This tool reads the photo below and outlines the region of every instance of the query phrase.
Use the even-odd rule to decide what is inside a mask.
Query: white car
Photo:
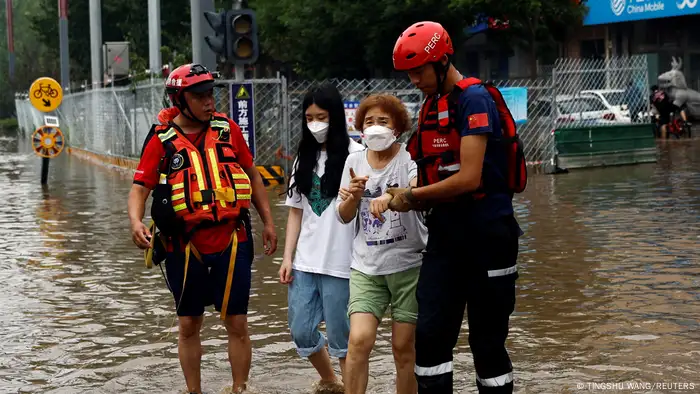
[[[600,99],[607,109],[615,114],[618,119],[625,120],[625,123],[631,123],[630,112],[628,107],[628,103],[626,103],[625,90],[619,89],[602,89],[598,90],[584,90],[580,92],[580,96],[594,96]]]
[[[595,96],[571,96],[559,95],[556,99],[555,128],[564,127],[575,127],[605,125],[611,125],[625,123],[630,123],[630,119],[618,116],[612,111],[604,105],[601,99]],[[547,118],[552,117],[551,108],[551,100],[548,98],[537,100],[534,107],[529,110],[533,119],[539,116]]]

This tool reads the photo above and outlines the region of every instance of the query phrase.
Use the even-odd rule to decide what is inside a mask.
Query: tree
[[[130,45],[130,57],[131,69],[136,73],[143,73],[148,66],[148,14],[145,0],[102,0],[102,41],[128,41]],[[69,1],[69,45],[71,64],[71,79],[75,81],[90,80],[91,72],[89,7],[83,1]],[[161,8],[161,31],[162,45],[173,49],[180,53],[187,51],[191,48],[191,36],[189,12],[189,0],[168,0],[166,7],[164,2]],[[41,42],[46,44],[53,60],[52,68],[59,69],[58,57],[59,49],[57,0],[28,0],[24,2],[32,2],[40,4],[39,10],[30,17],[32,29],[36,32]]]
[[[379,5],[375,0],[340,0],[332,2],[321,0],[256,0],[249,3],[256,11],[261,31],[261,48],[268,56],[290,64],[294,71],[301,76],[316,79],[333,77],[338,78],[362,78],[387,76],[393,71],[392,56],[393,47],[400,33],[413,23],[425,20],[441,21],[457,42],[464,26],[465,14],[448,9],[448,3],[431,0],[385,0]]]
[[[513,43],[527,50],[529,54],[531,78],[537,78],[537,58],[543,51],[554,48],[559,44],[565,42],[576,29],[582,26],[584,16],[587,12],[587,7],[577,0],[513,0],[503,1],[481,0],[451,0],[451,8],[457,11],[470,13],[475,15],[482,14],[492,17],[508,20],[510,27],[506,30],[495,33],[508,42]]]
[[[9,81],[9,71],[7,45],[7,29],[5,23],[5,6],[1,7],[0,14],[3,21],[0,34],[0,117],[13,116],[15,111],[14,104],[14,92],[26,91],[33,80],[44,75],[56,77],[59,69],[53,66],[53,55],[48,52],[47,47],[34,32],[31,26],[30,17],[40,11],[40,4],[35,1],[15,1],[13,13],[14,19],[15,69],[14,81]]]

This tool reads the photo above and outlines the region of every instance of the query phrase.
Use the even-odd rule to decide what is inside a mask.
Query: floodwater
[[[517,393],[546,393],[602,390],[624,392],[627,384],[638,384],[647,392],[700,391],[700,140],[659,144],[659,163],[533,177],[526,193],[516,197],[517,216],[526,234],[521,240],[517,305],[512,320],[508,345],[515,367]],[[177,332],[171,299],[159,269],[146,270],[140,253],[131,242],[125,204],[131,177],[64,154],[51,162],[49,187],[40,187],[40,160],[13,136],[1,136],[0,141],[0,186],[3,196],[0,223],[0,393],[180,393],[185,388],[177,358]],[[286,287],[276,281],[281,250],[272,258],[263,257],[258,241],[249,318],[254,350],[250,384],[256,393],[309,393],[315,376],[309,363],[297,357],[286,326]],[[210,393],[224,392],[230,384],[224,329],[214,314],[207,313],[202,337],[204,342],[203,388]],[[383,323],[371,362],[370,393],[393,393],[394,366],[390,352],[389,324]],[[465,334],[456,349],[456,387],[462,392],[474,392],[474,371]],[[284,243],[285,208],[275,193],[271,192],[281,248]]]

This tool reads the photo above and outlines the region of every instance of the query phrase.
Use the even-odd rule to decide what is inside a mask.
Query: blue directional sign
[[[254,158],[255,158],[255,133],[253,87],[253,83],[232,83],[230,90],[230,117],[240,128],[244,138]]]

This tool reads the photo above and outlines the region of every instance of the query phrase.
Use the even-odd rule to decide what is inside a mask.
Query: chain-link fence
[[[559,59],[551,69],[551,75],[544,78],[496,81],[516,118],[525,147],[526,158],[532,167],[551,166],[555,154],[553,132],[556,128],[619,124],[648,121],[648,73],[645,55],[603,60],[575,59]],[[253,86],[254,117],[250,121],[254,124],[256,163],[264,165],[281,165],[287,174],[300,141],[302,130],[302,100],[307,91],[323,83],[331,83],[338,87],[347,105],[351,108],[369,95],[375,93],[388,93],[401,97],[411,116],[415,127],[423,96],[407,79],[296,81],[289,83],[283,78],[245,81]],[[113,156],[138,157],[145,137],[160,110],[168,104],[162,82],[144,83],[137,87],[99,89],[66,95],[58,112],[61,119],[61,126],[71,146]],[[43,115],[32,107],[25,95],[16,99],[18,122],[26,135],[43,124]],[[215,91],[218,111],[231,115],[232,81],[225,81]]]
[[[607,59],[560,59],[556,62],[552,77],[555,88],[554,92],[557,109],[553,121],[560,127],[572,126],[626,124],[648,121],[649,107],[649,82],[646,56],[637,55],[629,57],[615,57]]]
[[[133,87],[122,87],[90,90],[65,96],[57,112],[60,119],[60,127],[68,139],[70,146],[97,153],[121,157],[136,157],[140,155],[143,142],[152,124],[156,122],[159,111],[169,105],[162,81]],[[256,158],[264,164],[273,164],[286,145],[287,115],[287,98],[285,90],[286,84],[283,79],[244,81],[253,85],[254,121],[256,140]],[[33,108],[25,95],[17,97],[16,102],[18,122],[25,136],[44,123],[44,114]],[[218,111],[230,115],[231,81],[224,81],[215,90],[215,97]]]
[[[552,127],[550,114],[539,104],[545,102],[551,102],[553,87],[551,78],[531,79],[497,81],[493,82],[502,92],[516,121],[518,133],[523,141],[526,160],[531,167],[539,167],[543,165],[550,159],[548,152],[553,151]],[[507,94],[509,89],[522,92],[510,101]]]

